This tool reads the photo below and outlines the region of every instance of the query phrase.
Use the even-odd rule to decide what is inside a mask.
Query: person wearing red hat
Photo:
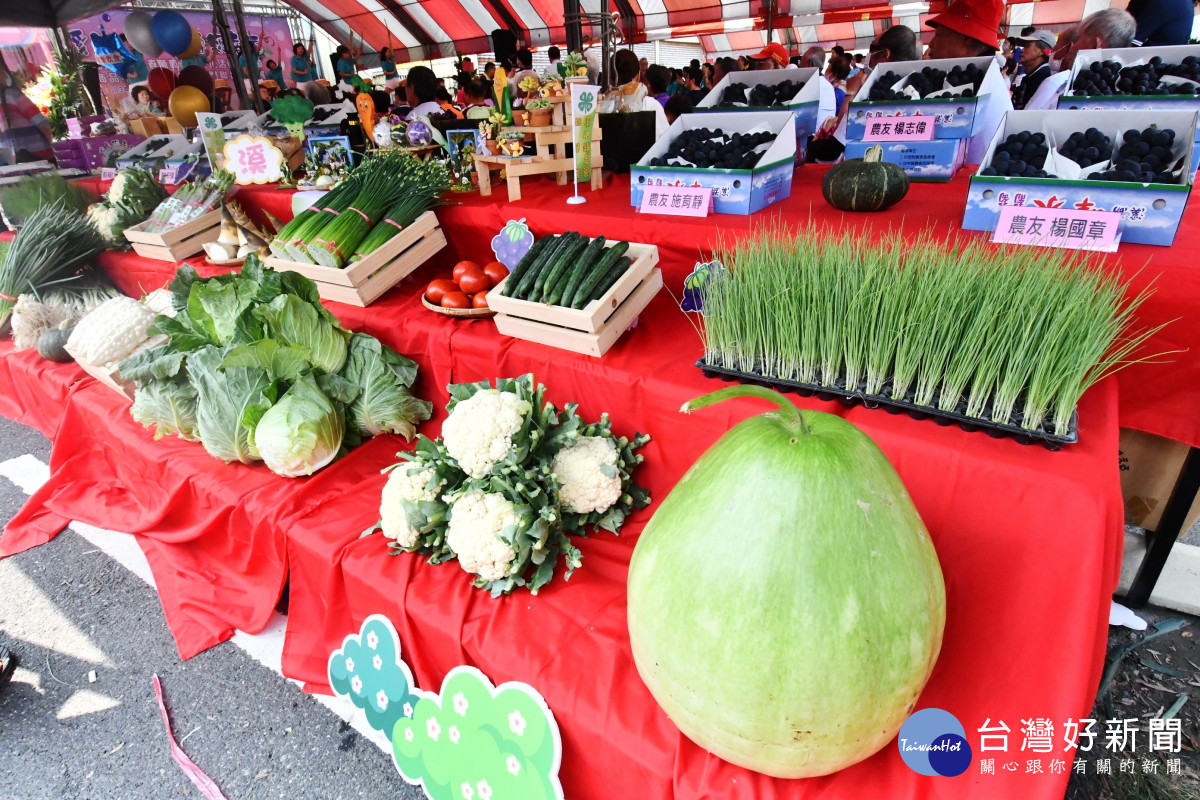
[[[781,43],[770,42],[758,53],[750,56],[756,70],[771,69],[784,69],[788,63],[788,54],[786,49]]]
[[[944,11],[925,23],[935,31],[928,49],[927,57],[933,59],[963,58],[993,55],[999,47],[997,31],[1001,24],[1004,12],[1004,0],[956,0]]]

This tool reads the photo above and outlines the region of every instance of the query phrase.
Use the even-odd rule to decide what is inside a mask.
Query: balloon
[[[184,53],[180,54],[180,58],[184,59],[193,58],[201,52],[204,42],[196,28],[192,28],[192,38],[191,43],[188,48]]]
[[[133,11],[126,18],[124,22],[124,32],[129,43],[146,57],[154,58],[162,54],[163,50],[155,38],[152,28],[152,16],[144,11]]]
[[[183,69],[178,76],[177,84],[180,86],[188,86],[196,88],[206,95],[211,95],[214,88],[214,82],[212,76],[204,67],[197,65],[191,65]]]
[[[169,53],[177,57],[186,52],[192,43],[192,27],[180,13],[170,10],[161,10],[154,14],[152,20],[152,32],[159,45]]]
[[[176,86],[176,77],[172,72],[164,68],[158,67],[149,71],[147,85],[152,94],[158,98],[160,103],[165,99],[169,98]]]
[[[168,106],[171,114],[179,124],[185,127],[195,127],[197,123],[196,114],[210,111],[211,107],[208,97],[197,88],[190,86],[178,86],[170,95]]]

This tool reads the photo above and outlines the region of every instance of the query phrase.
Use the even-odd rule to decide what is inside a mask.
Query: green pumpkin
[[[60,326],[44,331],[37,340],[36,348],[40,356],[48,360],[61,363],[67,363],[76,360],[64,349],[74,325],[75,320],[66,320]]]
[[[823,197],[833,206],[844,211],[879,211],[894,205],[906,195],[909,187],[909,178],[900,166],[882,160],[882,149],[878,144],[868,148],[864,157],[846,160],[828,171],[822,185]]]

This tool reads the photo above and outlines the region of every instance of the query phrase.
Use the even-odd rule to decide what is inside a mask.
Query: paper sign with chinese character
[[[712,189],[707,187],[667,186],[646,186],[642,193],[642,201],[639,211],[643,213],[651,213],[680,216],[707,217],[712,206]]]
[[[224,145],[225,169],[234,173],[236,183],[240,185],[273,183],[281,180],[284,176],[285,159],[282,152],[269,139],[242,134]]]
[[[113,168],[102,168],[100,172],[100,177],[102,181],[110,181],[115,179],[117,169]]]
[[[158,179],[158,183],[165,185],[172,185],[176,183],[178,179],[179,166],[173,166],[159,170]]]
[[[1120,213],[1108,211],[1088,211],[1060,208],[1009,205],[1001,208],[999,220],[993,235],[992,242],[1105,252],[1116,252],[1119,242]]]
[[[881,117],[868,120],[865,126],[863,141],[930,141],[934,139],[935,127],[934,116],[912,116],[910,117]]]

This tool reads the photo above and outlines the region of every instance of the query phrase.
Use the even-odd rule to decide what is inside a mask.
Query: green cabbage
[[[276,387],[264,370],[253,367],[219,368],[227,353],[224,349],[212,346],[189,354],[187,372],[198,393],[197,414],[197,431],[204,447],[213,456],[227,462],[237,461],[248,463],[261,459],[251,435],[257,421],[274,402],[277,395]]]
[[[267,337],[285,344],[306,347],[309,351],[309,361],[317,368],[326,373],[337,373],[346,361],[349,332],[337,325],[332,324],[317,311],[312,304],[295,295],[283,294],[275,298],[269,303],[254,310],[255,317],[263,322],[266,328]]]
[[[416,423],[429,419],[433,404],[415,397],[408,391],[417,376],[417,364],[385,346],[372,336],[356,333],[351,339],[347,361],[341,376],[359,387],[359,393],[347,409],[348,423],[364,437],[393,432],[411,440],[416,432]]]
[[[310,372],[296,382],[279,401],[262,415],[253,431],[252,441],[260,456],[271,470],[286,477],[309,475],[331,462],[339,453],[345,431],[345,422],[341,412],[320,389],[315,378]]]
[[[174,434],[187,441],[197,441],[197,390],[186,381],[172,380],[153,380],[138,386],[131,408],[131,416],[146,427],[155,426],[155,441],[166,435]]]

